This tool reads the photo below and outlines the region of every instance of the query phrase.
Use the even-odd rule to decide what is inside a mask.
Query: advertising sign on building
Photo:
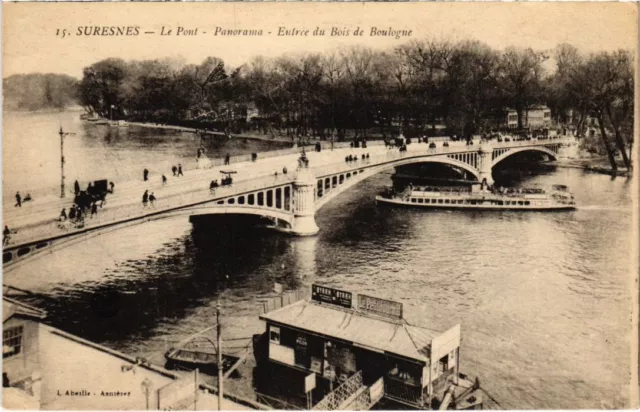
[[[352,308],[352,294],[349,292],[343,291],[336,289],[318,285],[313,284],[312,287],[312,300],[314,300],[323,303],[328,303],[341,306],[347,308]]]
[[[402,319],[403,315],[403,307],[402,303],[392,301],[369,296],[360,294],[358,296],[358,309],[362,311],[395,319]]]

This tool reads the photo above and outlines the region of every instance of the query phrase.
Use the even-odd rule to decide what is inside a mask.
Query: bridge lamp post
[[[61,188],[60,197],[64,199],[66,195],[65,190],[65,179],[64,166],[65,162],[64,151],[64,138],[69,135],[75,135],[75,133],[65,133],[61,125],[59,132],[60,140],[61,165]]]

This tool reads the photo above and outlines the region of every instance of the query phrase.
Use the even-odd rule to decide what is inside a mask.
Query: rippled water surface
[[[229,328],[252,330],[259,328],[257,299],[270,295],[274,281],[283,283],[288,290],[303,287],[315,282],[403,302],[408,321],[435,329],[444,329],[461,322],[463,334],[461,369],[479,375],[483,386],[507,408],[606,408],[627,406],[630,357],[631,182],[569,169],[557,169],[524,179],[527,186],[561,183],[571,186],[580,208],[572,212],[542,213],[447,211],[377,208],[373,196],[389,183],[389,173],[380,174],[343,193],[316,214],[321,231],[317,237],[300,239],[250,228],[229,230],[228,219],[193,225],[184,218],[147,223],[93,238],[31,262],[6,276],[3,282],[39,293],[38,303],[50,312],[50,322],[61,328],[131,354],[150,356],[161,354],[166,345],[213,324],[217,297],[220,291]]]

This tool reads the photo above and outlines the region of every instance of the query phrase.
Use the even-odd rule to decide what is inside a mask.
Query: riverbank
[[[293,139],[281,136],[275,136],[256,133],[244,133],[240,134],[231,134],[232,138],[236,138],[251,139],[265,141],[289,143],[295,143]],[[200,129],[192,128],[181,126],[162,124],[138,122],[127,122],[128,125],[133,126],[140,127],[161,129],[179,131],[191,133],[197,133]],[[226,137],[224,133],[218,132],[207,131],[205,136],[212,135],[222,137]]]
[[[556,161],[549,162],[549,164],[556,166],[556,167],[580,169],[589,172],[603,174],[613,176],[628,177],[632,175],[632,171],[629,170],[620,163],[617,164],[617,170],[614,171],[607,158],[603,156],[604,157],[569,159],[563,159]]]

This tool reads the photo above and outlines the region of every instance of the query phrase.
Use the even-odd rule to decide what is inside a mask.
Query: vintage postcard
[[[630,3],[259,3],[4,3],[3,12],[2,214],[3,218],[3,408],[38,410],[107,410],[626,409],[638,407],[638,233],[637,118],[638,4]]]

